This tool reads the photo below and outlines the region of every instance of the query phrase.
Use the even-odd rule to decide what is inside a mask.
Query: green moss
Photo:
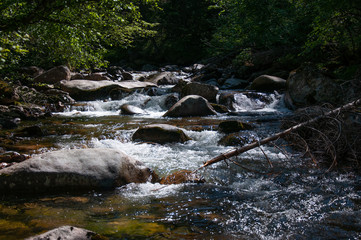
[[[9,221],[5,219],[0,219],[0,235],[6,235],[9,237],[6,239],[21,239],[23,238],[19,236],[23,236],[30,233],[31,231],[29,227],[23,223],[21,222],[13,221]]]
[[[117,238],[122,238],[127,237],[132,239],[139,238],[145,238],[153,236],[156,234],[169,232],[163,225],[156,223],[151,223],[143,222],[135,220],[123,219],[117,219],[111,222],[99,222],[91,224],[86,228],[89,229],[100,234]]]

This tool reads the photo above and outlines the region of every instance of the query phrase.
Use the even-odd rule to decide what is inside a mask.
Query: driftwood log
[[[305,122],[303,122],[271,136],[244,146],[222,154],[215,157],[207,161],[200,167],[193,172],[195,172],[203,168],[221,161],[226,160],[230,158],[241,154],[255,148],[260,147],[260,146],[276,140],[292,132],[297,129],[308,125],[317,121],[321,119],[341,112],[347,110],[349,110],[357,106],[361,105],[361,98],[333,110],[311,119]]]

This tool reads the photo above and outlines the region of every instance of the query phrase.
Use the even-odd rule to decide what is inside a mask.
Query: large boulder
[[[219,88],[213,85],[204,84],[195,82],[192,82],[187,84],[182,88],[181,93],[181,97],[182,97],[190,95],[196,95],[204,97],[206,99],[211,102],[216,102],[216,97],[218,93]]]
[[[90,100],[105,99],[111,97],[116,93],[126,92],[128,93],[134,90],[144,88],[152,87],[156,87],[156,85],[152,83],[148,82],[132,81],[124,81],[120,82],[106,81],[107,80],[102,81],[80,80],[73,80],[71,81],[62,81],[60,82],[62,90],[68,92],[73,99],[78,100]]]
[[[286,87],[286,80],[275,76],[266,75],[262,75],[254,79],[249,88],[252,90],[265,91],[271,91],[285,89]]]
[[[34,81],[37,82],[50,84],[54,84],[59,82],[62,80],[70,80],[71,78],[71,72],[68,67],[64,66],[59,66],[51,69],[42,74],[41,74],[34,78]]]
[[[134,141],[149,142],[153,142],[162,144],[174,142],[178,142],[183,143],[189,140],[191,140],[191,138],[186,135],[183,131],[183,130],[177,127],[171,125],[165,124],[152,124],[150,125],[142,126],[133,134],[132,139]]]
[[[290,99],[295,106],[298,107],[306,106],[314,104],[327,103],[337,103],[342,102],[342,97],[344,97],[342,90],[339,84],[336,84],[335,81],[319,70],[315,67],[309,64],[307,64],[299,68],[291,73],[287,81],[287,88]]]
[[[58,192],[63,191],[74,191],[96,189],[110,189],[130,183],[143,183],[152,180],[156,180],[156,176],[150,169],[146,167],[140,162],[128,156],[120,150],[95,148],[93,149],[67,149],[40,154],[28,160],[4,169],[0,170],[0,193],[4,194],[15,193],[24,193],[45,192],[54,191]]]
[[[71,226],[64,226],[57,228],[44,233],[43,234],[24,239],[27,240],[56,240],[60,239],[73,240],[81,240],[102,239],[106,239],[104,238],[103,238],[99,235],[91,231],[84,229]]]
[[[177,84],[179,79],[171,72],[160,72],[149,76],[145,81],[153,83],[159,85],[170,85]]]
[[[205,98],[202,97],[197,95],[190,95],[185,97],[184,97],[180,100],[167,111],[163,116],[166,117],[183,117],[198,116],[217,115],[217,113]]]

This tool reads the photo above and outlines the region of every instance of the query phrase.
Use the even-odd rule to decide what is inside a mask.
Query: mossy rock
[[[249,130],[253,129],[253,126],[250,124],[235,120],[230,120],[228,121],[224,121],[219,124],[218,129],[219,132],[228,133],[238,132],[244,130]]]
[[[142,222],[137,220],[123,219],[113,219],[115,220],[104,223],[90,224],[88,228],[101,234],[107,236],[111,236],[112,238],[123,239],[134,239],[141,238],[141,239],[154,237],[156,235],[167,233],[169,230],[166,229],[164,225],[158,223],[150,222]]]

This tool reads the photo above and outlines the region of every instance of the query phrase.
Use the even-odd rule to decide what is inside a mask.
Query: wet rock
[[[196,174],[191,171],[187,170],[180,170],[165,177],[161,179],[160,184],[173,184],[192,183],[204,183],[205,181],[203,177]]]
[[[236,146],[240,147],[250,143],[256,141],[256,139],[254,136],[247,133],[238,132],[236,133],[232,133],[221,138],[218,143],[219,145],[228,146]]]
[[[84,229],[71,226],[64,226],[57,228],[44,233],[43,234],[24,239],[27,240],[60,240],[64,239],[69,240],[81,240],[102,239],[106,239],[95,233],[91,231]]]
[[[116,93],[123,92],[129,92],[133,90],[151,87],[156,87],[156,85],[150,82],[128,81],[117,82],[109,81],[102,81],[80,80],[73,80],[71,81],[61,81],[61,86],[62,90],[68,92],[73,99],[78,100],[90,100],[105,99],[110,97]]]
[[[117,80],[121,79],[123,76],[122,77],[122,72],[124,72],[124,71],[121,67],[117,66],[109,66],[111,67],[107,68],[107,72],[111,77],[112,79]]]
[[[220,123],[218,127],[218,131],[224,133],[229,133],[238,132],[244,130],[248,130],[253,129],[253,126],[250,124],[235,120],[231,120],[227,121],[224,121]]]
[[[167,143],[178,142],[183,143],[189,140],[191,140],[191,138],[186,135],[181,128],[166,124],[152,124],[150,125],[142,126],[133,134],[132,139],[134,141],[149,142],[153,142],[163,144]]]
[[[151,75],[144,81],[149,82],[159,85],[170,85],[177,84],[179,80],[172,72],[162,72]]]
[[[299,68],[292,73],[290,75],[287,81],[287,88],[290,97],[294,105],[298,107],[312,105],[312,104],[329,103],[337,103],[342,102],[342,98],[347,95],[344,95],[341,88],[339,84],[336,84],[334,80],[330,78],[322,72],[315,67],[309,64],[307,64]]]
[[[286,80],[278,77],[267,75],[262,75],[254,79],[249,88],[252,90],[263,91],[271,91],[285,89],[286,87]]]
[[[271,95],[260,92],[242,92],[242,94],[253,100],[256,100],[263,103],[264,104],[269,104],[273,102],[274,100],[274,99]]]
[[[241,89],[246,87],[249,83],[247,80],[244,80],[232,77],[225,80],[220,88],[223,89]]]
[[[176,95],[172,94],[172,95],[167,96],[165,100],[165,106],[168,110],[169,109],[175,104],[179,101],[179,97]]]
[[[173,92],[181,94],[182,90],[188,83],[188,82],[181,79],[182,80],[177,81],[179,82],[170,90]]]
[[[144,114],[145,113],[141,108],[127,104],[123,104],[120,108],[121,112],[121,114],[128,115]]]
[[[123,80],[133,80],[133,75],[131,73],[127,72],[122,72],[122,76]]]
[[[111,79],[102,73],[93,73],[91,74],[90,74],[84,77],[84,79],[88,80],[99,81],[105,80],[109,80]]]
[[[43,83],[54,84],[59,82],[62,80],[70,80],[71,78],[71,73],[67,66],[59,66],[57,67],[55,67],[36,77],[34,79],[35,82],[39,82]]]
[[[213,108],[206,99],[200,96],[194,95],[191,95],[184,97],[180,100],[166,112],[163,116],[166,117],[181,117],[200,116],[217,115],[216,111]]]
[[[53,191],[57,192],[66,191],[75,191],[95,189],[110,189],[130,183],[141,183],[158,180],[156,176],[150,169],[146,167],[140,162],[128,156],[124,152],[113,149],[105,149],[96,148],[92,149],[67,149],[45,153],[35,156],[28,160],[4,169],[0,170],[0,193],[5,194],[13,193],[14,194],[29,193],[46,192]]]
[[[210,104],[217,113],[228,113],[230,110],[225,106],[221,104],[210,103]]]
[[[211,102],[216,102],[216,97],[218,93],[218,87],[211,85],[194,82],[192,82],[187,84],[182,88],[181,93],[181,97],[184,97],[190,95],[196,95],[204,97],[206,99]]]
[[[231,110],[235,110],[234,105],[236,101],[235,96],[236,93],[237,95],[237,92],[222,92],[219,97],[219,104],[225,105],[227,108]]]

